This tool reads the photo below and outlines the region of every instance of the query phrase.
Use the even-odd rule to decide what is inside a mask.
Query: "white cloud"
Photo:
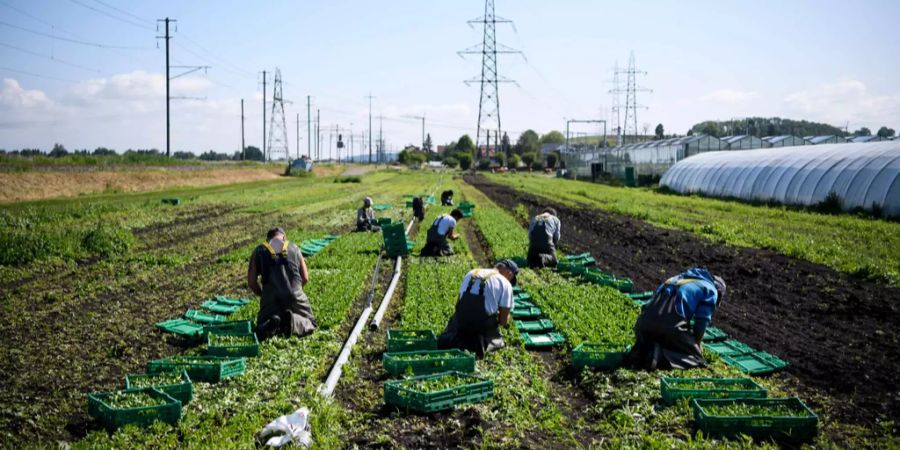
[[[731,104],[745,102],[757,98],[758,96],[757,92],[747,91],[743,91],[732,89],[717,89],[699,98],[702,101]]]
[[[792,114],[812,120],[823,121],[836,124],[848,122],[862,126],[877,126],[900,123],[900,95],[879,95],[870,92],[866,84],[858,80],[846,79],[834,82],[821,84],[810,89],[801,91],[788,95],[784,100],[785,108]]]
[[[0,90],[0,104],[4,109],[9,108],[15,108],[44,109],[52,107],[52,103],[45,93],[39,90],[27,90],[21,87],[17,80],[6,78],[3,82],[2,90]]]

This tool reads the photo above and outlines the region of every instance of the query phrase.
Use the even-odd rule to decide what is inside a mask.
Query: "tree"
[[[690,129],[688,130],[686,135],[689,136],[693,136],[694,134],[694,130],[692,129]]]
[[[428,133],[425,140],[423,144],[423,150],[427,152],[432,152],[432,145],[433,147],[432,139],[430,135],[430,133]]]
[[[471,153],[464,152],[460,152],[456,154],[456,158],[459,162],[460,168],[465,171],[470,169],[473,161],[473,157]]]
[[[69,152],[67,150],[62,144],[55,143],[51,151],[49,152],[48,156],[53,157],[60,157],[68,155]]]
[[[555,168],[558,161],[559,161],[559,157],[558,153],[554,152],[553,152],[546,154],[546,166],[551,168]]]
[[[501,152],[496,152],[494,156],[495,160],[498,162],[501,167],[505,167],[506,166],[507,156],[505,153]]]
[[[528,152],[522,154],[521,157],[522,162],[527,166],[531,167],[533,163],[538,159],[537,154],[536,152]]]
[[[92,153],[93,155],[98,156],[104,156],[115,155],[116,153],[114,150],[103,147],[97,147]]]
[[[477,166],[479,170],[483,170],[485,171],[490,169],[491,163],[490,159],[488,158],[481,158],[478,162],[478,166]]]
[[[443,164],[450,168],[455,168],[459,165],[460,161],[457,158],[450,156],[443,160]]]
[[[221,161],[228,160],[231,158],[226,154],[222,153],[218,153],[210,149],[209,151],[202,153],[199,157],[200,160],[211,161]]]
[[[427,161],[427,155],[422,151],[415,147],[410,145],[405,148],[398,155],[398,161],[402,164],[413,166],[420,165],[426,161]]]
[[[535,131],[528,129],[520,135],[515,148],[516,153],[520,155],[531,152],[537,153],[540,149],[540,139],[538,135]]]
[[[184,151],[177,151],[173,153],[173,157],[176,159],[183,160],[188,160],[196,158],[196,157],[193,153]]]
[[[244,159],[246,160],[263,161],[264,159],[262,151],[258,148],[254,146],[246,146],[244,152]]]
[[[665,138],[664,137],[664,132],[665,132],[663,124],[660,123],[656,126],[655,131],[655,136],[657,140]]]
[[[867,127],[863,127],[858,130],[854,131],[853,134],[855,136],[871,136],[872,134],[871,130]]]
[[[544,169],[544,165],[542,161],[534,161],[531,165],[531,169],[534,171],[541,171]]]
[[[540,139],[540,144],[561,144],[565,143],[565,136],[561,132],[556,130],[553,130],[543,135]]]
[[[511,155],[512,147],[510,143],[510,139],[505,131],[502,137],[500,146],[502,152],[508,155]]]
[[[887,127],[883,126],[878,130],[877,135],[878,136],[882,138],[889,138],[895,136],[895,130]]]
[[[470,136],[467,134],[462,135],[456,143],[455,150],[457,152],[463,152],[471,154],[475,154],[476,147]]]
[[[521,159],[519,155],[514,153],[508,157],[507,162],[507,167],[513,169],[518,167],[520,163]]]

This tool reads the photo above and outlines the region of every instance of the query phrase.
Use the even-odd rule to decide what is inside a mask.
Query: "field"
[[[713,324],[743,342],[791,362],[786,372],[756,379],[774,396],[799,396],[818,413],[823,427],[813,443],[817,448],[895,447],[900,403],[893,374],[900,370],[896,331],[900,290],[897,286],[900,237],[897,224],[845,216],[828,216],[527,176],[461,177],[450,173],[378,171],[360,175],[358,184],[330,176],[262,181],[0,205],[0,334],[3,340],[0,352],[0,443],[4,448],[45,447],[64,442],[79,448],[257,448],[256,432],[273,419],[305,405],[311,409],[314,448],[380,447],[385,448],[716,448],[779,447],[778,442],[715,439],[694,432],[692,410],[686,401],[668,407],[661,403],[658,377],[672,373],[571,370],[571,349],[583,342],[631,343],[638,309],[620,292],[550,271],[522,270],[519,282],[567,341],[547,351],[527,350],[514,325],[503,331],[507,347],[477,362],[477,374],[495,382],[493,400],[430,414],[410,413],[384,405],[386,330],[393,328],[442,330],[453,311],[459,281],[469,271],[503,257],[525,256],[527,218],[543,205],[557,206],[563,225],[563,252],[592,252],[602,270],[632,278],[640,292],[691,265],[706,265],[729,281],[729,297]],[[86,393],[121,389],[125,374],[143,373],[148,360],[179,354],[200,354],[203,349],[158,332],[153,324],[176,317],[213,296],[250,297],[245,280],[247,256],[273,225],[282,225],[293,243],[331,233],[341,236],[308,261],[311,281],[306,288],[320,329],[309,337],[266,340],[244,374],[218,383],[195,383],[194,397],[177,425],[127,426],[109,434],[87,415]],[[362,334],[332,399],[316,392],[365,303],[383,238],[378,233],[349,233],[357,206],[366,194],[392,207],[378,214],[409,219],[402,195],[438,192],[448,188],[477,205],[474,217],[460,221],[456,255],[444,259],[404,257],[400,282],[380,329]],[[742,376],[710,353],[711,366],[673,376]],[[417,255],[432,219],[450,208],[429,206],[424,223],[414,223],[411,234]],[[374,302],[379,303],[392,274],[393,261],[385,257],[375,281]],[[257,300],[235,314],[255,320]],[[180,197],[180,206],[160,204],[161,197]]]

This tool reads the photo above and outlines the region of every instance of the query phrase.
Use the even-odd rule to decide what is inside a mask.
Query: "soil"
[[[872,426],[878,418],[895,419],[900,416],[900,394],[895,376],[900,372],[900,353],[896,333],[900,318],[900,288],[880,284],[854,277],[824,266],[793,258],[765,249],[739,248],[711,241],[684,231],[660,228],[635,219],[585,206],[574,208],[477,177],[470,176],[465,179],[499,205],[511,211],[521,203],[533,213],[548,205],[556,208],[563,225],[563,249],[570,253],[590,252],[603,270],[633,278],[636,291],[652,290],[663,280],[690,267],[705,267],[728,282],[728,294],[714,318],[714,324],[734,338],[787,360],[791,364],[780,377],[796,377],[798,390],[815,407],[824,391],[828,405],[818,405],[833,408],[833,419]]]

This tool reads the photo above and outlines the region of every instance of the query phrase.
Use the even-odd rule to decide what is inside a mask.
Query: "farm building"
[[[856,143],[861,143],[878,142],[883,141],[888,139],[875,135],[868,136],[856,136],[848,139],[849,142]]]
[[[885,216],[900,217],[900,142],[885,141],[867,145],[835,144],[795,147],[786,152],[782,147],[738,152],[714,152],[702,154],[679,162],[671,167],[662,177],[660,184],[681,193],[698,193],[719,197],[732,197],[752,201],[761,201],[797,205],[813,205],[823,202],[832,192],[838,195],[843,210],[880,208]]]
[[[781,135],[779,136],[768,136],[762,138],[767,147],[776,147],[799,146],[806,145],[806,141],[802,138],[797,136],[789,135]]]
[[[751,135],[736,135],[732,136],[721,137],[722,146],[722,150],[745,150],[763,148],[767,146],[762,139]]]
[[[834,143],[845,143],[848,141],[846,139],[840,136],[832,135],[824,135],[820,136],[807,136],[803,138],[807,143],[807,145],[831,144]]]

